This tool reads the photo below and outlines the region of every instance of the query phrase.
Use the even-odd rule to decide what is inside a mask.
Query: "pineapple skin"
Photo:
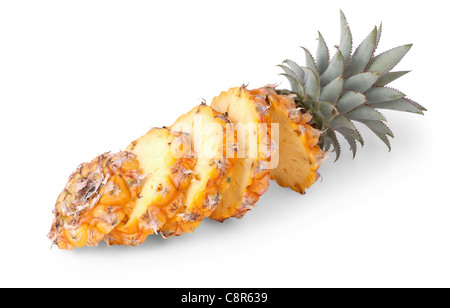
[[[143,160],[155,160],[162,157],[169,163],[163,168],[159,168],[159,164],[153,167],[161,169],[159,174],[154,170],[142,170],[148,173],[147,182],[143,184],[142,192],[139,196],[134,208],[127,218],[122,221],[114,230],[105,236],[105,242],[109,245],[119,245],[136,246],[141,244],[146,240],[147,236],[158,232],[162,226],[178,212],[184,202],[185,196],[184,192],[190,186],[195,161],[189,154],[189,146],[184,138],[182,138],[176,133],[165,127],[166,128],[155,128],[151,130],[145,135],[128,146],[127,151],[134,153],[141,161],[141,165],[144,165]],[[159,144],[165,147],[162,153],[158,153],[158,155],[148,155],[144,149],[154,150]],[[142,155],[142,148],[147,155]],[[158,138],[158,144],[155,138]]]
[[[261,195],[267,191],[270,180],[270,173],[269,169],[271,156],[267,151],[260,151],[260,144],[264,141],[270,144],[271,140],[270,132],[271,126],[269,111],[269,106],[264,95],[261,95],[260,90],[249,90],[244,86],[233,88],[226,92],[222,92],[219,96],[214,98],[211,104],[212,108],[227,115],[234,124],[240,123],[263,124],[267,125],[267,133],[264,137],[257,132],[257,145],[258,151],[255,158],[250,158],[246,150],[243,157],[238,154],[234,168],[229,189],[224,192],[224,197],[216,210],[211,214],[210,218],[219,222],[221,222],[232,217],[241,218],[249,211],[254,208]],[[238,137],[238,148],[246,149],[246,146]]]
[[[135,200],[139,194],[144,176],[139,168],[139,162],[133,154],[128,152],[120,152],[115,154],[107,153],[100,155],[90,162],[81,164],[70,176],[68,182],[58,198],[53,212],[55,217],[48,236],[60,249],[72,250],[76,247],[89,246],[95,246],[124,219],[133,208]]]
[[[203,219],[210,216],[222,199],[223,192],[227,190],[230,184],[235,161],[235,157],[227,157],[227,152],[236,143],[235,136],[230,130],[230,122],[226,115],[215,111],[210,107],[203,104],[194,108],[189,112],[181,116],[177,120],[170,128],[176,131],[184,125],[184,128],[192,129],[191,133],[180,131],[177,133],[186,135],[190,143],[193,156],[195,161],[193,171],[194,178],[184,197],[181,201],[177,211],[159,230],[164,238],[169,238],[173,236],[179,236],[184,233],[191,233],[199,226]],[[201,127],[202,141],[202,145],[197,144],[194,126],[195,117],[201,117],[206,124],[214,124],[221,132],[222,140],[212,141],[218,145],[213,156],[211,157],[202,156],[200,147],[204,147],[208,148],[208,138],[210,131],[203,126]]]
[[[311,187],[320,176],[318,172],[319,167],[326,158],[326,153],[319,147],[319,139],[322,132],[311,126],[312,115],[297,107],[293,95],[278,95],[273,86],[267,86],[258,90],[265,94],[271,106],[270,109],[271,122],[279,124],[279,140],[274,140],[278,145],[279,162],[277,167],[271,170],[271,179],[275,180],[281,187],[288,187],[299,193],[304,194],[306,189]]]

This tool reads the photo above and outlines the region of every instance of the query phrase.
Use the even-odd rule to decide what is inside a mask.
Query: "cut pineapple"
[[[318,169],[325,156],[318,144],[321,132],[313,128],[310,124],[312,118],[310,114],[304,112],[301,108],[297,108],[293,96],[278,95],[272,86],[268,86],[259,90],[265,92],[270,103],[270,112],[271,122],[279,125],[279,133],[275,142],[278,146],[277,153],[279,157],[277,167],[271,170],[271,178],[277,181],[278,184],[283,187],[289,187],[298,192],[303,194],[316,180],[318,176]]]
[[[195,166],[192,173],[194,177],[186,191],[183,205],[178,210],[177,214],[171,217],[161,229],[162,235],[166,238],[176,235],[177,236],[186,232],[191,233],[201,222],[206,217],[210,216],[220,202],[222,196],[222,192],[227,190],[231,179],[231,172],[234,160],[234,157],[227,157],[226,152],[235,145],[235,139],[230,127],[228,118],[224,115],[214,111],[212,108],[205,105],[201,105],[196,107],[188,113],[180,117],[171,127],[172,131],[186,138],[191,145],[192,154],[195,158]]]
[[[233,168],[233,176],[231,179],[230,188],[223,193],[223,197],[218,207],[209,218],[219,221],[232,217],[239,218],[254,207],[262,194],[267,190],[270,179],[269,171],[270,159],[270,153],[267,152],[267,144],[270,144],[270,127],[269,106],[266,101],[266,97],[257,91],[253,92],[246,89],[247,88],[243,86],[239,88],[232,88],[227,92],[223,92],[217,97],[212,100],[211,107],[219,112],[227,114],[229,118],[235,125],[237,136],[238,159]]]
[[[128,147],[126,152],[101,155],[89,163],[82,164],[70,177],[65,189],[58,198],[54,212],[55,217],[48,237],[60,248],[70,249],[86,245],[93,246],[103,239],[109,244],[139,245],[149,234],[160,232],[166,238],[194,230],[206,216],[221,222],[230,217],[241,217],[256,204],[260,197],[268,188],[270,177],[281,185],[302,193],[316,181],[319,167],[329,149],[334,151],[338,160],[342,150],[336,133],[341,134],[349,144],[354,157],[357,150],[357,142],[365,144],[353,121],[362,123],[375,133],[390,149],[389,137],[394,136],[385,123],[386,119],[378,110],[388,109],[422,114],[426,109],[398,91],[386,86],[408,71],[391,71],[410,49],[412,45],[404,45],[375,56],[381,33],[381,27],[375,27],[361,44],[353,51],[352,35],[345,16],[341,11],[341,37],[334,56],[330,57],[329,50],[323,38],[319,33],[317,60],[305,48],[306,62],[303,67],[291,60],[285,60],[280,66],[291,87],[290,91],[269,86],[251,91],[244,87],[230,89],[214,99],[211,106],[201,105],[178,119],[171,128],[154,129]],[[234,124],[233,130],[227,124]]]
[[[133,210],[129,215],[128,219],[123,221],[104,240],[109,244],[140,245],[148,235],[156,233],[162,225],[176,213],[183,199],[183,193],[189,185],[192,178],[193,159],[188,156],[189,150],[189,144],[184,139],[172,134],[168,128],[155,128],[129,146],[127,150],[136,155],[143,173],[146,174],[146,180]]]
[[[89,163],[82,163],[71,176],[65,188],[57,200],[54,212],[55,218],[48,236],[59,248],[72,250],[74,247],[95,246],[122,221],[133,208],[135,199],[140,192],[142,185],[143,176],[139,168],[139,163],[135,155],[128,152],[122,152],[115,154],[107,153],[99,156]]]

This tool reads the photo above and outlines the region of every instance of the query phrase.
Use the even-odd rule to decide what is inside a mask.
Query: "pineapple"
[[[121,152],[114,154],[106,153],[97,157],[89,163],[83,163],[71,175],[67,184],[57,200],[54,212],[55,218],[48,236],[59,248],[71,250],[75,247],[90,246],[95,246],[106,236],[132,211],[136,199],[140,192],[144,176],[139,167],[139,162],[134,154],[127,152]]]
[[[175,215],[183,202],[185,191],[189,186],[193,176],[194,161],[190,156],[190,147],[187,139],[180,135],[172,133],[169,128],[155,128],[139,139],[131,143],[126,149],[137,157],[141,169],[146,176],[146,180],[131,212],[116,228],[105,237],[105,241],[110,244],[140,245],[148,235],[156,233],[169,219]]]
[[[261,195],[265,193],[271,179],[302,194],[319,178],[318,168],[331,151],[335,152],[337,161],[342,153],[338,133],[348,142],[355,158],[358,143],[363,146],[364,142],[354,122],[366,125],[390,148],[389,138],[394,136],[385,123],[386,119],[378,110],[387,109],[422,114],[426,109],[399,91],[386,85],[409,72],[405,71],[391,71],[410,49],[412,45],[406,45],[375,55],[381,35],[381,27],[375,27],[353,53],[353,40],[345,15],[341,12],[341,34],[340,43],[331,59],[324,39],[320,33],[316,58],[305,48],[306,65],[302,66],[291,60],[286,60],[279,65],[290,84],[290,89],[279,89],[271,85],[252,90],[244,86],[233,88],[213,99],[210,108],[203,103],[181,117],[169,128],[155,128],[133,143],[123,152],[100,155],[91,162],[82,164],[71,176],[65,188],[57,200],[54,212],[55,218],[48,236],[59,248],[68,249],[85,246],[95,246],[102,240],[111,245],[140,245],[149,234],[160,233],[165,238],[193,231],[207,217],[220,222],[232,217],[240,218],[255,206]]]
[[[257,91],[250,91],[244,86],[237,88],[233,88],[228,91],[222,93],[212,101],[211,107],[219,112],[227,114],[230,120],[241,127],[236,129],[238,133],[237,140],[238,158],[234,166],[230,186],[223,194],[223,198],[215,211],[211,214],[210,218],[218,221],[222,221],[231,217],[241,218],[245,213],[253,208],[261,195],[265,193],[268,188],[270,179],[269,166],[271,157],[266,145],[271,143],[270,134],[270,125],[269,106],[266,101],[266,97]],[[266,124],[266,131],[260,131],[260,124]],[[254,141],[253,146],[250,141]]]
[[[176,235],[177,236],[186,232],[191,233],[201,222],[206,217],[210,216],[222,199],[222,192],[226,191],[231,181],[234,161],[234,152],[232,157],[227,157],[227,151],[233,150],[235,143],[235,138],[230,126],[228,117],[224,114],[219,113],[204,104],[196,107],[188,113],[182,116],[172,125],[170,129],[177,132],[188,139],[188,143],[191,144],[192,154],[195,158],[195,165],[193,169],[193,179],[190,185],[185,192],[185,198],[183,203],[176,214],[171,217],[161,228],[161,234],[166,238]]]
[[[316,180],[319,176],[318,169],[326,156],[325,152],[321,149],[318,143],[322,132],[312,127],[312,115],[308,113],[303,109],[298,107],[295,101],[295,95],[278,95],[273,86],[267,86],[259,90],[265,94],[270,104],[270,111],[271,123],[277,123],[279,128],[279,133],[274,142],[279,145],[276,153],[278,156],[278,164],[275,168],[271,169],[271,179],[276,180],[279,185],[283,187],[289,187],[298,192],[304,194],[306,188],[309,188]]]

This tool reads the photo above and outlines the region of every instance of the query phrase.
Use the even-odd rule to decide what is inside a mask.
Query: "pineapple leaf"
[[[343,128],[342,128],[335,130],[337,131],[345,138],[350,146],[350,150],[351,150],[353,154],[353,158],[355,158],[357,150],[357,146],[356,141],[351,131],[348,130]]]
[[[315,101],[317,102],[312,102],[312,104],[311,105],[316,115],[317,115],[321,118],[324,123],[329,123],[339,114],[334,106],[334,105],[328,102],[321,101],[319,102]]]
[[[373,104],[383,102],[390,101],[402,98],[406,96],[406,95],[399,91],[395,89],[387,87],[375,87],[370,89],[365,93],[367,100],[368,104]]]
[[[331,146],[331,144],[328,138],[324,138],[323,143],[323,151],[328,152]]]
[[[341,9],[340,13],[341,25],[340,43],[339,48],[342,54],[344,62],[345,67],[348,63],[350,59],[352,51],[352,35],[346,18],[344,14]]]
[[[294,77],[289,74],[283,73],[279,75],[281,75],[287,78],[290,84],[292,91],[296,93],[302,101],[302,98],[303,100],[305,94],[304,91],[302,84]]]
[[[287,59],[283,61],[283,64],[287,64],[292,71],[301,79],[298,80],[303,82],[305,77],[305,74],[302,68],[295,62],[291,60]]]
[[[364,141],[359,132],[356,128],[352,130],[351,130],[347,128],[341,127],[343,128],[338,128],[337,131],[341,133],[346,131],[347,135],[351,135],[352,138],[359,142],[361,146],[364,146]]]
[[[348,67],[345,73],[345,76],[348,77],[364,71],[370,61],[375,49],[377,32],[376,26],[374,29],[366,38],[357,48],[352,56]]]
[[[336,154],[336,158],[335,160],[336,162],[339,158],[341,153],[341,148],[337,137],[334,131],[330,129],[328,130],[327,130],[324,136],[325,140],[326,141],[327,141],[333,145],[333,149]]]
[[[422,111],[427,111],[427,109],[421,105],[414,101],[410,99],[406,98],[403,98],[418,108]]]
[[[380,78],[375,84],[375,86],[385,86],[397,79],[412,71],[398,71],[396,72],[389,72]]]
[[[410,49],[412,46],[410,43],[409,45],[405,45],[392,49],[377,56],[372,59],[367,69],[369,71],[376,71],[383,75],[387,73],[397,65]]]
[[[375,52],[379,44],[381,38],[382,32],[382,23],[381,21],[380,25],[377,30],[376,40],[375,45],[374,52]]]
[[[344,85],[344,90],[349,90],[364,93],[372,87],[377,81],[380,75],[380,73],[376,72],[364,72],[352,76],[346,79]]]
[[[290,75],[296,79],[299,80],[300,78],[291,68],[282,64],[280,65],[276,65],[279,67],[283,69],[284,73]]]
[[[363,120],[380,121],[386,121],[385,117],[379,112],[372,107],[365,104],[358,107],[347,113],[347,116],[352,120],[359,121]]]
[[[344,81],[342,77],[338,77],[323,88],[321,89],[320,98],[321,101],[324,101],[331,102],[334,106],[338,100],[343,89],[344,83]]]
[[[323,37],[319,31],[319,39],[318,47],[316,55],[317,61],[317,65],[319,73],[320,74],[321,74],[325,71],[328,66],[329,60],[329,51],[325,41]]]
[[[377,109],[388,109],[392,110],[399,111],[414,113],[423,115],[423,113],[421,109],[413,102],[407,99],[403,98],[395,100],[392,101],[382,102],[376,104],[372,104],[373,107]]]
[[[343,115],[338,115],[330,121],[329,126],[336,130],[340,128],[345,128],[355,132],[356,128],[353,123],[350,119]]]
[[[305,82],[304,92],[305,96],[304,99],[315,101],[318,101],[320,96],[320,83],[318,78],[316,74],[313,70],[308,67],[305,67],[304,69],[306,73]]]
[[[344,92],[344,93],[341,97],[336,105],[337,108],[340,113],[346,113],[365,103],[366,102],[366,98],[362,93],[351,91],[347,92]]]
[[[391,131],[383,122],[379,121],[367,121],[363,120],[365,121],[359,121],[364,124],[370,129],[385,143],[389,150],[390,152],[391,150],[391,146],[389,140],[387,136],[394,138],[394,136]]]
[[[301,47],[304,51],[305,55],[305,59],[306,67],[307,67],[313,71],[317,76],[319,76],[318,69],[314,59],[312,55],[309,50],[303,47]]]
[[[320,81],[323,87],[338,77],[343,75],[344,69],[344,59],[342,54],[340,50],[337,47],[337,50],[334,56],[330,62],[328,67],[325,71],[321,76],[321,77]]]
[[[319,145],[327,152],[332,146],[336,154],[336,160],[340,157],[341,149],[336,133],[340,133],[348,142],[355,158],[358,142],[363,146],[364,142],[353,121],[357,121],[364,124],[371,130],[391,149],[389,137],[394,137],[389,128],[385,125],[386,119],[382,113],[377,110],[387,109],[422,114],[426,111],[424,107],[407,98],[405,94],[387,86],[410,71],[399,71],[391,72],[409,51],[412,45],[404,45],[389,50],[378,55],[375,54],[380,42],[383,28],[383,23],[373,29],[358,46],[352,55],[353,45],[352,34],[344,13],[340,10],[340,40],[335,53],[331,59],[328,47],[321,33],[318,33],[318,45],[315,59],[307,49],[302,47],[305,53],[305,66],[301,67],[296,63],[290,60],[283,61],[281,68],[291,84],[292,91],[284,90],[288,95],[295,92],[300,99],[296,101],[297,106],[305,109],[312,115],[316,128],[322,131]]]

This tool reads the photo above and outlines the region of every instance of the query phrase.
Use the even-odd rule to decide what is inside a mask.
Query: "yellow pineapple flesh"
[[[192,158],[188,156],[189,146],[184,139],[173,133],[167,128],[154,128],[145,135],[131,144],[126,150],[137,156],[142,172],[147,176],[141,192],[129,217],[118,225],[105,239],[109,245],[122,244],[135,246],[144,242],[147,236],[157,232],[177,211],[183,202],[184,192],[191,182],[194,163]]]
[[[218,221],[222,221],[231,217],[235,217],[239,218],[254,207],[262,194],[267,190],[270,179],[269,171],[270,161],[270,154],[267,150],[267,144],[271,144],[270,133],[271,127],[269,113],[269,106],[264,95],[260,95],[258,91],[249,91],[243,86],[238,88],[232,88],[227,92],[223,92],[217,97],[212,100],[211,107],[217,111],[222,113],[226,113],[229,118],[235,125],[237,133],[237,160],[233,168],[233,176],[231,179],[230,187],[223,193],[223,197],[220,203],[210,218]],[[264,127],[266,130],[259,130]]]
[[[219,203],[222,197],[222,192],[226,191],[231,180],[231,172],[234,161],[234,157],[227,157],[227,150],[233,147],[235,143],[234,135],[230,133],[229,122],[227,116],[214,111],[212,108],[205,105],[201,105],[196,107],[188,113],[181,116],[170,128],[174,132],[183,136],[189,141],[191,153],[195,158],[195,165],[193,169],[193,178],[185,193],[184,202],[175,215],[173,215],[161,228],[161,234],[166,238],[192,232],[201,222],[205,217],[209,217]]]
[[[296,107],[294,96],[282,95],[278,95],[272,86],[268,86],[259,90],[265,92],[270,103],[270,112],[271,122],[279,125],[279,132],[277,140],[274,140],[278,147],[277,153],[278,157],[278,163],[277,167],[271,170],[271,178],[277,181],[278,184],[283,187],[289,187],[295,191],[303,194],[307,188],[314,184],[319,175],[317,171],[325,157],[325,153],[321,149],[318,144],[321,132],[310,125],[312,117],[301,109]]]

